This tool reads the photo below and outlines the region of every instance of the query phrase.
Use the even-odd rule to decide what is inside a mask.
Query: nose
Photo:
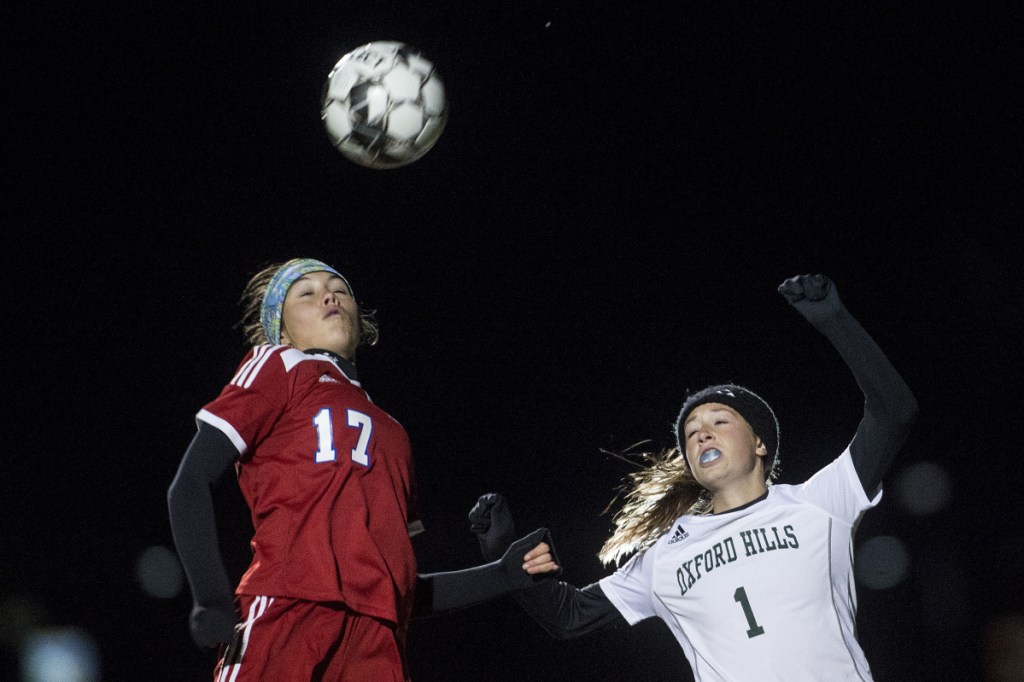
[[[698,443],[703,443],[712,438],[711,432],[702,426],[698,431]]]
[[[323,294],[322,301],[323,305],[333,305],[337,303],[336,296],[334,292],[329,289],[326,289]]]

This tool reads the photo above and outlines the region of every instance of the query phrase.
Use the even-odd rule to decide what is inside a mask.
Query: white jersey
[[[793,681],[872,680],[869,667],[855,634],[856,597],[853,570],[853,536],[862,514],[881,499],[880,491],[872,501],[866,497],[848,450],[801,485],[773,485],[763,501],[721,515],[683,515],[657,543],[599,582],[602,590],[630,624],[654,616],[664,619],[682,647],[697,681],[785,680]]]

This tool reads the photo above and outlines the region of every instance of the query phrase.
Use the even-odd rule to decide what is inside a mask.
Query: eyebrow
[[[709,413],[714,412],[725,412],[731,414],[735,414],[735,411],[730,408],[726,407],[720,408],[715,408],[708,410]],[[684,423],[684,427],[697,417],[694,415],[688,418]]]

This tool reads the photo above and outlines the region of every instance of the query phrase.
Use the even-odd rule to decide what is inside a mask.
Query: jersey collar
[[[728,514],[746,509],[766,499],[768,496],[770,488],[763,493],[763,494],[752,500],[744,504],[726,511],[710,514],[715,516]]]
[[[352,362],[333,352],[325,349],[310,348],[303,351],[307,354],[315,356],[325,357],[334,363],[350,381],[358,384],[358,376],[356,366]]]

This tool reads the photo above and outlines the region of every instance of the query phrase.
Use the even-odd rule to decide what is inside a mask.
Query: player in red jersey
[[[469,606],[524,587],[557,569],[541,528],[517,542],[501,560],[461,571],[418,575],[410,537],[421,530],[409,440],[402,426],[371,400],[358,381],[354,359],[358,344],[375,342],[377,330],[372,314],[360,309],[345,278],[327,264],[311,259],[296,259],[264,269],[250,281],[244,293],[246,336],[254,345],[225,389],[197,413],[198,430],[167,493],[174,540],[195,600],[190,621],[192,636],[201,647],[227,643],[214,675],[219,680],[408,680],[403,648],[410,618]],[[254,526],[251,564],[233,594],[218,548],[211,487],[233,465]]]

